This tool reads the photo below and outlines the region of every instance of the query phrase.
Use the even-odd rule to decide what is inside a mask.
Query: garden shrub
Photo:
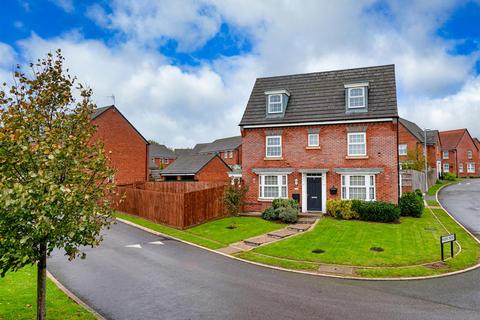
[[[354,204],[355,209],[359,216],[360,220],[368,221],[381,222],[392,222],[398,220],[400,216],[400,209],[396,205],[384,202],[379,202],[374,201],[370,202],[363,201],[359,201]]]
[[[275,209],[275,212],[278,212],[278,216],[281,221],[285,223],[296,223],[298,220],[298,210],[295,209],[291,207],[282,207]]]
[[[272,205],[273,208],[276,209],[283,207],[290,207],[297,210],[299,209],[299,205],[297,201],[292,199],[289,199],[277,198],[273,200]]]
[[[421,190],[419,189],[415,189],[414,191],[416,195],[417,195],[422,198],[423,198],[423,194]]]
[[[358,218],[358,214],[354,211],[352,209],[352,201],[348,200],[340,200],[333,199],[327,201],[327,213],[328,213],[333,217],[337,218],[338,219],[346,219],[344,220],[356,219]]]
[[[423,198],[412,192],[405,192],[401,197],[399,201],[399,206],[402,216],[406,216],[419,217],[423,214],[424,205]]]
[[[450,181],[454,181],[456,180],[456,176],[453,174],[448,172],[444,172],[442,175],[442,179],[445,180]]]
[[[263,211],[261,217],[265,220],[271,221],[278,220],[279,218],[278,214],[276,211],[276,210],[271,207]]]

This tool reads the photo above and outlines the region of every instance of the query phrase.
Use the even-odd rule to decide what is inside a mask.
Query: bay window
[[[367,201],[374,201],[376,197],[375,180],[375,175],[342,175],[341,178],[342,193],[341,195],[342,199],[355,199]]]
[[[259,175],[259,197],[264,199],[287,198],[287,175]]]

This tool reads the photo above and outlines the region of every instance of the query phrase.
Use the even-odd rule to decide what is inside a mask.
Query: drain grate
[[[370,250],[376,252],[383,252],[384,250],[383,248],[379,247],[371,247]]]
[[[311,253],[320,254],[326,252],[322,249],[315,249],[311,251],[313,252]]]

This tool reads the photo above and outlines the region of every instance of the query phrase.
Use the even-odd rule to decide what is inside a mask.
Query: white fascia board
[[[350,83],[344,84],[345,89],[346,88],[363,87],[367,87],[369,86],[369,82],[358,82],[356,83]]]
[[[274,90],[264,91],[265,95],[282,94],[287,94],[285,95],[290,96],[290,92],[288,90],[284,89],[280,90]]]
[[[370,119],[348,120],[328,121],[306,122],[295,123],[273,124],[248,125],[243,126],[244,129],[261,128],[287,127],[300,126],[322,125],[341,124],[350,124],[361,123],[384,122],[389,122],[393,121],[393,118],[378,118],[376,119]]]

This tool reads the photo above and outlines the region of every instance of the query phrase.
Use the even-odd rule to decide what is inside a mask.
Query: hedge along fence
[[[223,217],[227,215],[223,200],[226,184],[217,182],[144,182],[125,185],[117,186],[118,195],[115,202],[115,209],[127,213],[141,217],[155,222],[182,229],[197,225],[213,219]],[[117,201],[123,196],[124,198],[122,202]]]

